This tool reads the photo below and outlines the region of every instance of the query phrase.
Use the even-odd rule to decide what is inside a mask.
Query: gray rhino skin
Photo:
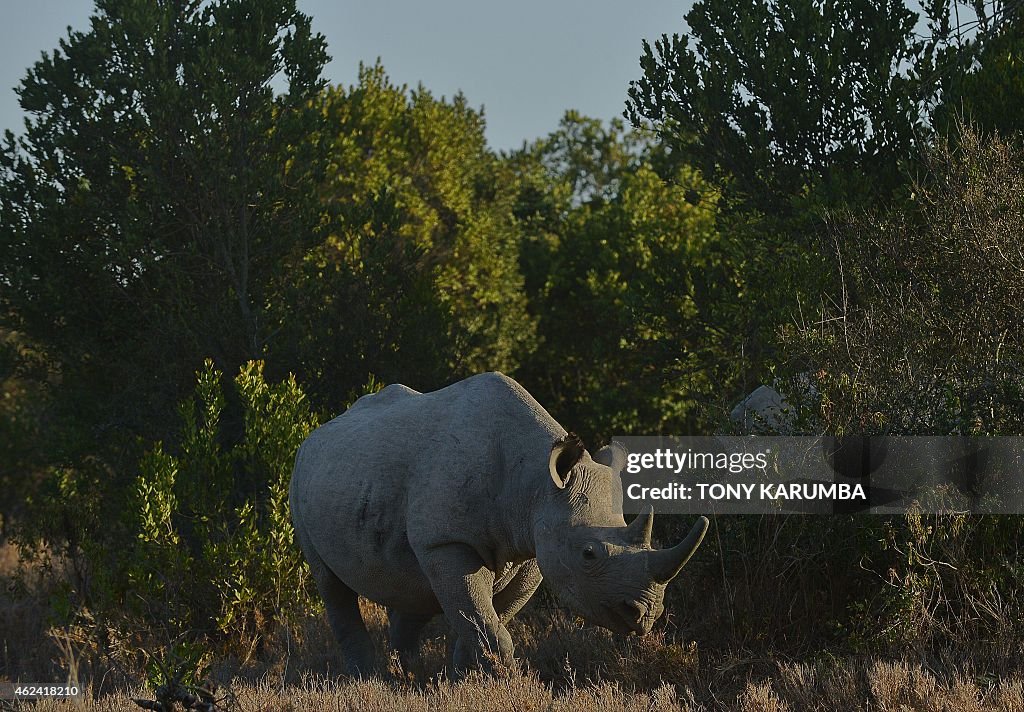
[[[615,452],[605,447],[593,460],[577,437],[567,433],[518,383],[499,373],[486,373],[425,395],[397,383],[358,400],[348,411],[313,432],[298,451],[290,489],[291,512],[297,538],[325,604],[329,622],[342,649],[349,675],[368,674],[374,670],[372,645],[357,605],[359,594],[387,607],[390,645],[405,659],[415,651],[423,626],[442,611],[457,637],[453,651],[455,674],[497,661],[512,662],[513,645],[506,626],[546,578],[559,597],[586,620],[617,632],[646,634],[663,611],[664,590],[700,544],[708,523],[703,516],[683,542],[670,550],[652,551],[650,541],[653,510],[639,516],[627,527],[616,501],[621,499],[618,475],[612,468]]]

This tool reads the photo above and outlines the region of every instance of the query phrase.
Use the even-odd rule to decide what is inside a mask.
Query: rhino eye
[[[585,546],[583,552],[583,556],[585,559],[592,560],[596,558],[596,554],[594,546],[591,543]]]

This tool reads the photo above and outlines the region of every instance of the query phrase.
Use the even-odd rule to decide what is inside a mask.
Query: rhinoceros
[[[620,509],[621,493],[614,451],[605,447],[592,459],[577,436],[566,432],[521,385],[500,373],[485,373],[426,394],[396,383],[360,399],[343,414],[315,430],[298,449],[290,487],[290,506],[296,537],[325,604],[328,620],[343,653],[347,673],[357,676],[374,672],[373,649],[358,607],[358,595],[386,606],[389,623],[389,643],[405,661],[415,652],[423,626],[442,611],[456,636],[451,654],[455,677],[469,669],[512,661],[514,647],[506,626],[536,591],[544,577],[563,602],[587,621],[620,633],[646,634],[662,613],[665,589],[698,547],[709,523],[703,516],[676,547],[653,551],[651,544],[653,509],[639,515],[627,527]]]

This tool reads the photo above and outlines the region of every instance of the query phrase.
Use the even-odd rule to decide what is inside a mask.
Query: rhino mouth
[[[624,635],[635,634],[642,636],[649,633],[660,614],[660,607],[641,599],[632,597],[609,601],[602,601],[593,606],[582,606],[574,591],[566,590],[559,595],[563,602],[570,610],[583,617],[588,623],[605,628],[615,633]]]
[[[624,634],[630,634],[645,635],[651,631],[654,621],[651,609],[642,602],[631,599],[625,599],[617,602],[602,604],[602,618],[605,622],[604,626],[617,633]]]

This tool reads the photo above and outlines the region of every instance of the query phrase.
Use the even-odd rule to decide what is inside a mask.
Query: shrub
[[[74,623],[91,630],[107,629],[130,648],[166,646],[172,656],[197,661],[209,644],[227,644],[252,650],[272,627],[312,604],[306,567],[293,538],[287,491],[295,450],[319,421],[293,376],[277,384],[266,383],[262,362],[247,362],[226,390],[220,373],[209,360],[198,373],[194,395],[180,405],[181,431],[176,444],[154,443],[142,456],[132,490],[121,496],[108,485],[114,480],[103,466],[93,461],[55,472],[48,485],[56,496],[46,506],[57,519],[21,532],[27,555],[40,555],[39,537],[54,543],[73,565],[58,607],[60,623]]]
[[[833,235],[843,279],[841,299],[825,308],[816,324],[800,324],[787,333],[789,346],[817,377],[825,426],[831,432],[919,435],[995,435],[1024,433],[1024,324],[1019,315],[1024,298],[1024,255],[1019,247],[1024,228],[1024,158],[1014,145],[998,137],[985,140],[971,127],[963,127],[955,143],[940,139],[923,157],[924,176],[915,183],[906,206],[877,214],[837,216],[833,221]]]
[[[136,505],[132,511],[136,534],[128,571],[129,591],[145,605],[136,611],[144,617],[153,610],[180,629],[221,633],[225,639],[249,642],[266,631],[269,625],[309,601],[305,565],[294,542],[288,506],[288,488],[295,450],[318,423],[294,377],[272,386],[264,380],[262,362],[248,362],[234,380],[234,396],[241,402],[242,434],[238,441],[225,446],[224,398],[220,374],[209,361],[199,373],[195,395],[181,406],[183,427],[178,455],[170,455],[159,442],[143,457],[137,482]]]
[[[939,141],[923,155],[923,171],[902,205],[868,214],[832,215],[831,226],[841,298],[825,301],[818,320],[787,327],[781,337],[793,361],[787,369],[802,375],[779,386],[787,393],[806,391],[808,381],[821,396],[810,419],[827,434],[950,435],[1020,435],[1024,430],[1024,332],[1019,311],[1024,299],[1024,258],[1019,247],[1024,228],[1024,158],[1012,143],[964,127],[955,142]],[[915,506],[903,516],[812,517],[779,515],[716,517],[705,545],[683,573],[685,584],[669,588],[668,607],[685,633],[715,647],[770,650],[795,655],[861,652],[936,657],[949,648],[990,672],[1019,666],[1024,606],[1024,562],[1018,542],[1024,540],[1024,517],[982,516],[959,512],[927,514]],[[665,541],[675,541],[690,523],[662,515],[655,531]]]
[[[783,338],[821,395],[820,422],[826,432],[837,434],[928,435],[1020,435],[1024,430],[1024,326],[1019,314],[1024,298],[1024,255],[1019,247],[1024,228],[1024,158],[1014,144],[998,137],[986,138],[964,125],[954,140],[939,140],[923,154],[922,171],[904,205],[870,214],[833,216],[832,231],[842,279],[841,298],[824,306],[817,322],[788,328]],[[832,540],[860,539],[860,594],[847,604],[844,634],[853,647],[935,649],[955,644],[988,662],[1009,660],[1001,652],[1014,649],[1024,608],[1019,542],[1024,534],[1024,519],[1018,516],[979,516],[960,513],[929,515],[913,508],[903,518],[855,518],[847,524],[836,519]]]

